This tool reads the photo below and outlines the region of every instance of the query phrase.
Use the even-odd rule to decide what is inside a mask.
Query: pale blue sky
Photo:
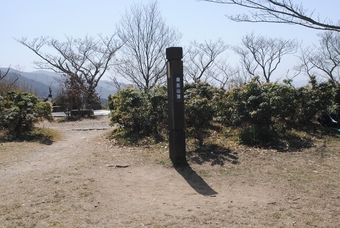
[[[42,36],[51,36],[61,41],[65,40],[65,36],[71,36],[75,38],[82,38],[87,35],[95,36],[96,34],[109,35],[114,34],[115,27],[124,13],[125,9],[129,9],[134,2],[143,2],[147,3],[150,1],[116,0],[61,0],[57,1],[43,0],[0,0],[1,11],[0,16],[0,67],[9,67],[15,68],[19,65],[29,72],[35,70],[34,60],[39,60],[37,56],[27,48],[15,41],[14,38],[26,37],[30,40]],[[209,3],[195,0],[158,0],[159,5],[162,15],[169,25],[179,30],[183,34],[180,46],[186,47],[189,41],[196,40],[200,42],[207,40],[215,40],[221,37],[228,45],[237,45],[242,37],[247,34],[253,32],[257,35],[262,35],[270,37],[296,38],[307,46],[318,42],[317,31],[299,26],[270,24],[239,23],[231,21],[224,15],[246,12],[244,8],[233,6]],[[297,3],[302,3],[305,7],[318,13],[321,18],[328,18],[335,22],[340,20],[340,0],[293,0]],[[297,61],[292,57],[288,57],[284,60],[279,73],[275,76],[279,77]],[[238,63],[238,58],[232,51],[228,51],[230,63]]]

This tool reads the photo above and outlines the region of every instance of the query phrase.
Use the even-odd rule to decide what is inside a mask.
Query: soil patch
[[[199,159],[197,154],[188,154],[190,166],[185,168],[172,168],[168,158],[168,150],[166,144],[147,147],[123,147],[115,145],[105,137],[110,130],[108,117],[99,117],[95,119],[62,123],[54,122],[50,123],[44,122],[40,126],[55,129],[61,132],[62,139],[49,145],[23,142],[19,143],[4,143],[0,145],[0,227],[243,227],[247,226],[258,227],[337,227],[340,222],[340,183],[339,179],[340,163],[340,144],[331,138],[318,142],[310,149],[297,152],[283,153],[272,150],[263,150],[238,146],[226,150],[229,158],[222,163],[212,163],[214,156],[221,156],[221,148],[215,154],[212,150],[208,161]]]

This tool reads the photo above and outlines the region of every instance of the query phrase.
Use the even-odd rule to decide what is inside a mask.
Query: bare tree
[[[295,53],[298,46],[297,41],[293,40],[286,40],[278,38],[268,38],[260,36],[256,36],[252,33],[243,37],[241,42],[241,46],[233,48],[235,52],[240,55],[241,59],[241,63],[247,72],[252,76],[258,75],[264,77],[266,82],[270,82],[270,79],[273,73],[281,62],[284,55]]]
[[[313,48],[309,47],[302,50],[300,54],[300,68],[304,72],[309,76],[317,76],[315,75],[325,76],[331,80],[339,83],[340,77],[340,34],[336,32],[326,31],[326,32],[319,34],[320,39],[318,47],[315,44]]]
[[[122,83],[118,81],[117,77],[112,76],[111,78],[110,76],[111,81],[108,81],[105,83],[111,86],[114,86],[116,89],[118,93],[122,88],[123,84]]]
[[[10,67],[8,67],[5,71],[1,71],[1,68],[0,71],[0,96],[6,95],[7,93],[7,92],[19,89],[19,87],[17,84],[18,78],[19,80],[20,74],[17,72],[13,71],[12,72]]]
[[[318,14],[316,14],[314,10],[309,10],[305,8],[301,3],[299,4],[294,3],[292,0],[200,0],[203,1],[222,4],[231,5],[235,5],[243,7],[250,9],[249,14],[228,15],[227,17],[233,21],[242,22],[267,22],[272,23],[291,24],[295,24],[303,26],[309,28],[321,30],[327,30],[340,32],[340,27],[339,23],[335,24],[331,21],[327,19],[320,19]]]
[[[10,66],[5,72],[2,72],[0,68],[0,81],[5,78],[8,74],[10,70]]]
[[[177,31],[169,27],[161,16],[160,11],[156,2],[152,2],[146,5],[133,5],[130,10],[126,12],[117,28],[118,35],[125,44],[121,53],[120,52],[119,64],[116,68],[117,76],[121,77],[135,84],[139,89],[148,90],[152,89],[156,85],[165,81],[166,67],[166,61],[165,50],[167,47],[174,46],[179,40],[181,36]]]
[[[316,75],[317,74],[316,71],[315,66],[312,65],[310,61],[311,56],[314,51],[314,48],[308,47],[306,48],[301,48],[299,58],[298,56],[300,63],[299,61],[299,65],[295,66],[295,70],[299,72],[299,73],[301,72],[307,75],[309,78]]]
[[[211,79],[211,83],[220,87],[221,88],[229,89],[234,86],[237,79],[236,79],[239,75],[240,71],[238,67],[232,67],[228,62],[228,57],[221,59],[215,63],[215,67],[213,67],[213,73],[210,75]]]
[[[251,79],[248,74],[244,72],[244,69],[237,68],[236,67],[237,71],[236,75],[234,75],[229,84],[229,89],[233,88],[234,87],[241,87],[243,86],[250,81],[251,81]]]
[[[115,39],[115,35],[108,37],[99,36],[96,40],[96,38],[87,36],[83,39],[74,39],[70,37],[67,37],[67,41],[61,42],[53,38],[45,37],[35,38],[32,42],[27,41],[27,38],[23,38],[17,41],[31,50],[42,59],[34,62],[39,69],[44,69],[51,70],[57,73],[61,73],[65,78],[65,82],[68,86],[77,85],[77,91],[82,91],[85,106],[93,102],[99,100],[95,90],[100,80],[111,65],[111,61],[117,51],[121,48],[122,44]],[[51,53],[46,53],[42,50],[45,48],[52,48]]]
[[[229,46],[225,44],[223,40],[219,39],[215,41],[204,41],[204,43],[199,43],[196,41],[191,42],[186,54],[185,55],[185,73],[188,77],[194,81],[207,81],[209,77],[216,77],[213,69],[217,64],[217,59]]]
[[[9,86],[14,86],[18,80],[20,76],[20,70],[16,70],[19,72],[15,72],[11,71],[11,67],[8,67],[6,71],[4,72],[3,73],[0,68],[0,72],[0,81],[6,78],[6,76],[9,76],[6,81],[5,83]],[[10,76],[9,74],[10,72]]]
[[[321,37],[319,47],[316,47],[316,51],[309,57],[309,61],[312,65],[314,67],[318,69],[329,77],[333,81],[339,81],[340,77],[339,72],[340,74],[340,33],[330,32],[329,31],[318,35]]]

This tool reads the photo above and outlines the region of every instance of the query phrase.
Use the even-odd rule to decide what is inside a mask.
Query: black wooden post
[[[169,148],[170,158],[175,166],[187,165],[186,159],[184,121],[184,103],[183,80],[183,61],[182,63],[183,52],[181,47],[171,47],[166,49],[167,65],[167,76],[168,94],[169,116]]]

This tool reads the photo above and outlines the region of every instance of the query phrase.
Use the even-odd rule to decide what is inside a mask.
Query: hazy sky
[[[33,61],[40,59],[30,50],[17,42],[14,38],[27,37],[29,41],[41,36],[50,36],[64,42],[66,35],[75,38],[83,38],[87,35],[94,36],[98,34],[109,35],[115,32],[115,27],[127,9],[134,3],[143,2],[147,3],[150,1],[116,0],[16,0],[0,0],[1,11],[0,16],[0,67],[7,67],[11,65],[12,69],[18,66],[29,72],[36,70]],[[237,45],[242,37],[247,34],[253,32],[257,35],[262,35],[270,37],[281,37],[289,39],[296,38],[306,46],[317,44],[318,40],[317,34],[321,32],[299,26],[258,23],[239,23],[231,21],[224,16],[228,14],[247,12],[244,8],[233,6],[209,3],[195,0],[157,0],[163,17],[169,25],[179,30],[183,34],[180,46],[186,47],[189,41],[196,40],[200,42],[222,38],[228,45]],[[305,8],[312,10],[323,19],[329,18],[335,22],[340,20],[340,0],[293,0],[294,2],[303,4]],[[287,57],[283,62],[280,72],[275,76],[279,77],[297,61],[292,57]],[[238,57],[232,51],[228,51],[230,62],[238,63]]]

